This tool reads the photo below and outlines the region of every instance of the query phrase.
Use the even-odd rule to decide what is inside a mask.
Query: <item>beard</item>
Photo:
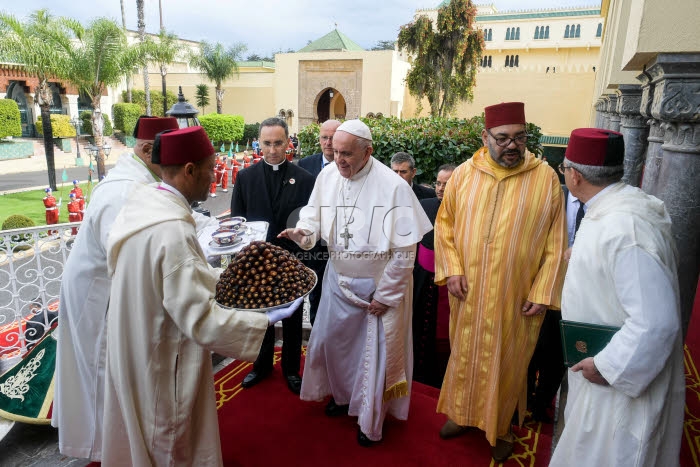
[[[501,148],[494,147],[489,141],[488,147],[491,158],[499,165],[506,168],[512,168],[518,166],[524,159],[525,147],[521,150],[520,148],[512,149],[504,148],[500,154],[496,151]]]

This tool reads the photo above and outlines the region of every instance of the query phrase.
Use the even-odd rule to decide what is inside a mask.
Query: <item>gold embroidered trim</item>
[[[389,400],[401,398],[409,395],[408,388],[408,384],[405,380],[397,383],[393,385],[389,388],[384,391],[383,400],[385,402],[389,401]]]

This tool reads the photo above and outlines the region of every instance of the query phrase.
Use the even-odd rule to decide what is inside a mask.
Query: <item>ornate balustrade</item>
[[[50,232],[47,226],[0,231],[0,374],[10,368],[56,323],[58,310],[58,300],[64,265],[70,252],[75,237],[71,231],[81,223],[65,223],[51,226]]]

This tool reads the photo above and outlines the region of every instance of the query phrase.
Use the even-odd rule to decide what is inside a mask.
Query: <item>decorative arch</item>
[[[6,98],[14,100],[17,104],[19,108],[22,131],[22,137],[30,137],[34,136],[33,125],[33,119],[31,107],[28,105],[26,97],[25,86],[24,82],[15,81],[11,81],[7,89]]]

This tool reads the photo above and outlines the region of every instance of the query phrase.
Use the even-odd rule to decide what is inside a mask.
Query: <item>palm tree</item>
[[[145,44],[148,60],[155,63],[159,66],[162,79],[163,109],[163,115],[165,116],[168,110],[167,106],[166,85],[167,66],[175,61],[176,57],[182,48],[176,35],[172,33],[168,33],[164,30],[161,30],[158,37],[158,42],[148,39]]]
[[[62,31],[58,22],[45,10],[37,10],[30,18],[28,22],[23,23],[11,15],[0,13],[0,55],[4,56],[5,60],[21,64],[29,75],[38,77],[39,84],[36,88],[35,102],[40,106],[49,185],[53,190],[57,190],[56,183],[53,138],[50,116],[50,108],[53,102],[52,91],[49,85],[49,79],[59,79],[64,76],[68,67],[66,55],[60,51],[45,45],[47,38],[60,35]]]
[[[197,84],[196,87],[195,97],[197,106],[202,108],[202,114],[207,105],[209,105],[209,93],[208,88],[206,84]]]
[[[127,94],[127,102],[132,104],[132,89],[131,76],[127,74],[126,78]],[[125,13],[124,0],[120,0],[121,9],[122,27],[125,35],[127,30],[126,23],[126,17]]]
[[[201,44],[199,54],[195,54],[190,57],[190,65],[199,69],[212,81],[216,84],[216,93],[217,113],[222,114],[222,107],[224,91],[222,87],[222,82],[239,73],[237,62],[248,47],[241,43],[235,44],[226,50],[222,44],[218,43],[212,45],[203,41]]]
[[[96,145],[99,149],[97,160],[98,178],[105,174],[104,155],[103,120],[101,108],[101,97],[109,87],[117,86],[127,74],[131,73],[133,67],[144,64],[145,60],[145,53],[143,45],[128,45],[125,34],[115,21],[105,18],[98,18],[91,23],[87,29],[75,20],[63,18],[63,22],[74,37],[74,41],[62,41],[55,44],[63,49],[69,56],[71,66],[66,77],[91,98],[93,107],[92,119],[93,135]]]
[[[145,43],[146,40],[145,31],[144,0],[136,0],[138,21],[138,31],[141,43]],[[151,116],[151,111],[150,88],[147,63],[143,65],[143,71],[144,86],[146,105],[146,114]]]

